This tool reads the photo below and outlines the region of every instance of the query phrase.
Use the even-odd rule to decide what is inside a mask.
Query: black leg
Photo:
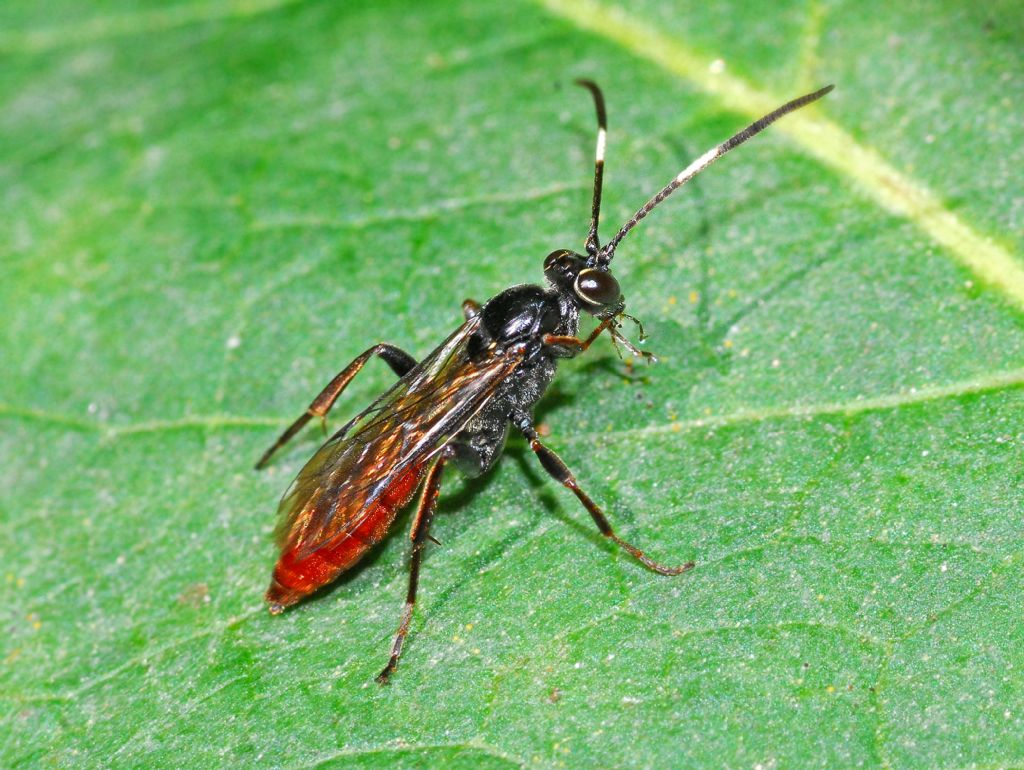
[[[678,575],[692,568],[695,563],[689,562],[679,566],[666,566],[652,560],[639,549],[617,536],[603,513],[593,500],[580,488],[575,477],[556,453],[541,443],[528,415],[513,416],[513,423],[518,427],[529,442],[532,450],[536,453],[541,464],[550,476],[573,492],[590,514],[602,535],[616,543],[648,568],[662,575]]]
[[[335,377],[314,400],[303,414],[281,434],[274,444],[263,454],[254,468],[261,469],[278,449],[284,445],[315,416],[325,420],[326,415],[342,392],[372,356],[376,355],[386,362],[399,377],[403,376],[416,365],[415,359],[403,350],[387,343],[379,343],[362,353]]]
[[[406,599],[398,629],[393,644],[390,659],[385,667],[375,679],[380,684],[386,684],[397,667],[414,610],[422,552],[426,540],[431,539],[429,529],[440,489],[440,481],[443,469],[448,457],[447,452],[434,463],[427,475],[418,509],[413,521],[410,537],[412,545],[409,582]]]

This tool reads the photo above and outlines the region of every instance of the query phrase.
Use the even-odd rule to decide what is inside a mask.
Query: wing
[[[382,493],[405,472],[428,461],[487,403],[499,384],[507,378],[524,359],[525,346],[516,346],[500,352],[493,348],[480,362],[469,359],[468,342],[481,323],[477,317],[464,323],[448,339],[318,450],[296,477],[280,502],[277,540],[282,549],[290,548],[301,558],[348,535],[365,519]]]

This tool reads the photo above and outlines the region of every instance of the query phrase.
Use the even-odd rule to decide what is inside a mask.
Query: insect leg
[[[397,666],[412,617],[415,604],[422,550],[426,540],[430,539],[429,530],[440,488],[440,480],[444,466],[451,453],[445,452],[433,465],[427,475],[418,509],[414,518],[410,535],[412,547],[409,582],[406,599],[398,629],[393,644],[390,659],[385,667],[375,679],[380,684],[386,684]]]
[[[481,304],[474,300],[467,298],[462,303],[462,307],[465,320],[469,321],[476,317],[481,312]]]
[[[654,354],[648,351],[643,351],[638,348],[630,341],[622,335],[613,327],[609,333],[612,337],[613,343],[617,347],[620,343],[631,353],[643,359],[649,363],[656,363],[658,359]]]
[[[569,349],[572,356],[578,355],[586,351],[602,332],[610,328],[614,328],[614,318],[607,318],[601,322],[584,341],[574,336],[551,335],[551,334],[544,335],[542,342],[548,346],[557,346]]]
[[[695,566],[692,561],[679,566],[666,566],[652,560],[639,549],[617,536],[601,509],[594,502],[579,486],[575,477],[555,452],[541,443],[529,415],[519,414],[512,417],[513,422],[520,430],[529,442],[532,450],[536,453],[541,464],[550,476],[573,492],[590,514],[602,535],[613,541],[648,568],[662,575],[678,575]]]
[[[272,455],[292,438],[314,416],[324,419],[336,400],[351,381],[373,355],[377,355],[388,364],[399,377],[403,376],[416,365],[416,361],[412,356],[395,346],[385,343],[380,343],[363,352],[335,377],[313,401],[304,413],[282,433],[276,441],[262,456],[255,466],[256,470],[264,467]]]

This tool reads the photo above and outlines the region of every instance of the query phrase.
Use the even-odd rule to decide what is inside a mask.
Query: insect
[[[450,465],[473,477],[491,470],[501,454],[510,428],[520,431],[548,475],[573,492],[592,517],[600,533],[659,575],[678,575],[693,567],[692,561],[678,566],[664,566],[618,536],[599,506],[581,489],[575,476],[553,450],[540,441],[532,411],[554,377],[559,360],[582,354],[604,333],[636,355],[651,360],[650,354],[638,350],[620,331],[626,302],[609,266],[622,239],[664,199],[720,157],[788,113],[817,100],[833,89],[829,86],[786,103],[696,159],[647,202],[602,246],[598,236],[606,135],[606,111],[602,92],[594,82],[576,81],[592,94],[598,126],[591,218],[583,255],[564,248],[550,252],[542,263],[547,286],[523,284],[506,289],[482,305],[468,299],[463,303],[464,323],[420,362],[394,345],[383,342],[370,347],[341,371],[259,459],[257,470],[314,417],[323,420],[345,388],[374,355],[385,361],[399,378],[393,386],[328,439],[301,470],[280,501],[277,541],[281,551],[265,599],[274,615],[338,578],[385,536],[400,509],[422,488],[410,533],[412,543],[408,590],[389,659],[376,681],[385,684],[396,669],[413,614],[423,550],[427,541],[444,470]],[[585,338],[577,337],[581,313],[597,318],[596,328]]]

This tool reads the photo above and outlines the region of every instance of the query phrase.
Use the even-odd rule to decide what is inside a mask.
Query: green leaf
[[[1024,765],[1024,517],[1024,260],[1021,28],[1018,3],[655,3],[354,4],[246,0],[154,4],[6,3],[0,33],[0,309],[0,474],[0,619],[0,766],[564,767],[1003,767]],[[599,80],[610,105],[604,236],[691,159],[779,102],[832,81],[836,91],[730,155],[661,207],[623,242],[614,265],[631,311],[645,322],[659,365],[628,368],[605,343],[565,366],[537,413],[555,447],[624,536],[667,563],[698,562],[686,577],[658,577],[603,541],[572,496],[547,478],[520,439],[486,479],[447,477],[406,653],[390,688],[376,687],[405,594],[408,511],[387,542],[333,589],[275,618],[264,611],[276,500],[320,438],[309,429],[262,474],[251,463],[336,372],[374,341],[389,340],[422,357],[460,321],[459,301],[538,279],[549,250],[580,245],[587,225],[594,130],[592,105],[573,77]],[[394,379],[375,362],[347,390],[331,419],[338,426]]]

